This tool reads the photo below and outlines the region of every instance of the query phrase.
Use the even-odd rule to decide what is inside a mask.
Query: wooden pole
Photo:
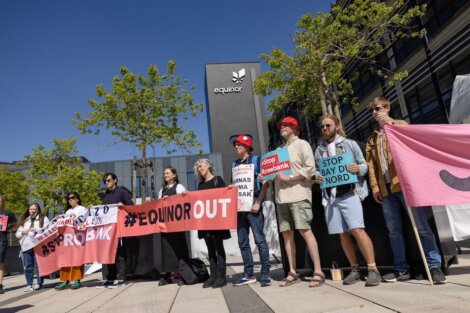
[[[417,241],[421,256],[428,279],[431,285],[434,285],[433,282],[430,272],[426,257],[424,252],[419,234],[416,225],[411,207],[407,206],[408,213],[411,221],[415,236]]]

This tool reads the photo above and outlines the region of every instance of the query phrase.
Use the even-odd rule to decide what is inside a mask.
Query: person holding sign
[[[300,128],[296,119],[291,117],[285,117],[277,126],[285,142],[285,147],[287,147],[290,159],[290,164],[293,174],[288,175],[284,174],[277,174],[275,180],[276,201],[277,205],[277,212],[280,230],[283,237],[285,249],[289,265],[289,274],[284,278],[279,286],[284,287],[289,286],[299,281],[299,278],[296,272],[296,248],[294,240],[294,230],[298,230],[305,241],[314,266],[313,276],[308,287],[317,287],[324,283],[325,278],[321,268],[320,259],[317,242],[310,225],[313,215],[311,205],[312,201],[311,180],[315,173],[315,163],[312,148],[308,142],[299,138]]]
[[[223,240],[229,239],[231,237],[230,230],[198,230],[198,239],[204,239],[207,247],[210,265],[210,278],[203,283],[203,288],[219,288],[226,285],[226,255],[223,243]],[[194,172],[200,179],[198,190],[203,190],[215,188],[225,187],[225,183],[221,176],[214,176],[214,168],[212,162],[208,159],[199,159],[194,166]]]
[[[0,294],[4,294],[3,283],[3,278],[5,269],[4,264],[5,259],[8,246],[7,234],[8,230],[9,230],[15,227],[17,223],[17,219],[13,213],[5,209],[5,201],[4,197],[0,194]]]
[[[239,158],[232,162],[232,183],[238,187],[238,201],[237,228],[238,242],[242,255],[244,266],[244,274],[232,284],[238,286],[255,283],[257,280],[253,273],[254,266],[252,253],[249,238],[249,229],[252,229],[256,245],[259,251],[261,266],[261,273],[260,282],[262,287],[271,285],[270,267],[269,258],[269,248],[263,231],[264,225],[264,216],[261,207],[269,185],[269,181],[262,184],[257,177],[260,172],[260,157],[252,154],[253,149],[251,136],[247,135],[241,135],[231,138],[232,143]]]
[[[41,206],[37,203],[33,203],[23,214],[20,220],[18,228],[15,235],[17,239],[19,239],[21,245],[24,241],[23,238],[29,234],[27,233],[38,231],[49,223],[47,216],[41,214]],[[30,248],[25,251],[22,246],[22,256],[25,276],[27,283],[27,288],[23,291],[27,292],[42,289],[43,278],[40,276],[34,250]],[[33,289],[34,274],[36,274],[37,280],[37,284]]]
[[[69,286],[69,282],[73,280],[74,281],[72,285],[70,285],[71,289],[77,289],[81,287],[81,283],[80,281],[84,276],[84,267],[82,264],[81,266],[63,267],[60,270],[60,281],[63,282],[54,287],[57,290],[64,290]],[[72,192],[67,194],[67,210],[64,214],[70,217],[77,217],[87,213],[87,208],[83,207],[79,194],[76,192]]]
[[[368,273],[365,286],[378,286],[381,281],[381,276],[376,266],[373,245],[371,240],[364,228],[363,210],[361,201],[367,197],[368,192],[364,177],[367,172],[367,165],[359,146],[356,142],[345,138],[345,134],[341,127],[338,118],[334,115],[328,114],[321,117],[321,128],[324,139],[315,151],[315,159],[320,170],[316,174],[316,179],[322,189],[322,203],[325,208],[325,216],[329,234],[339,234],[342,248],[352,268],[351,272],[343,280],[343,285],[351,285],[361,280],[360,269],[355,246],[353,242],[353,238],[357,241],[359,248],[367,263]],[[348,158],[347,165],[341,161]]]
[[[161,248],[163,268],[162,267],[163,276],[160,280],[158,285],[161,286],[166,285],[170,280],[171,273],[178,272],[180,259],[189,259],[188,247],[185,232],[172,232],[170,233],[161,233]],[[181,184],[179,182],[177,171],[174,167],[169,166],[164,169],[163,176],[163,185],[158,195],[158,199],[186,192],[186,188]],[[177,284],[183,284],[182,279]]]
[[[375,201],[382,204],[382,208],[387,228],[389,232],[389,237],[392,249],[394,266],[394,271],[383,276],[385,282],[391,282],[402,281],[410,279],[410,275],[407,269],[406,251],[402,225],[402,210],[401,205],[406,206],[397,173],[384,129],[384,125],[405,125],[408,123],[403,120],[395,120],[389,117],[390,107],[390,101],[382,97],[376,97],[369,105],[372,116],[379,124],[379,128],[373,132],[368,140],[366,148],[366,157],[369,169],[369,178],[370,184]],[[429,268],[431,273],[432,279],[435,284],[445,284],[446,278],[441,269],[441,256],[436,243],[434,234],[429,225],[425,208],[420,207],[416,208],[412,208],[413,215]]]

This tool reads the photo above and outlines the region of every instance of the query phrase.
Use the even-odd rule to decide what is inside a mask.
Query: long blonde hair
[[[342,126],[339,120],[335,115],[331,114],[324,114],[320,119],[320,123],[325,119],[329,119],[334,121],[335,125],[339,128],[338,129],[337,133],[343,137],[346,137],[346,134],[342,127]]]

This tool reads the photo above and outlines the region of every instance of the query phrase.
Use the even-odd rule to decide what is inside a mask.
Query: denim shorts
[[[325,216],[329,234],[336,234],[348,232],[356,228],[364,228],[363,208],[359,196],[352,191],[351,191],[335,199],[333,203],[325,205]]]
[[[291,203],[278,204],[277,207],[279,226],[280,232],[297,229],[309,229],[311,228],[310,224],[313,218],[313,214],[310,202],[305,200],[302,201]]]

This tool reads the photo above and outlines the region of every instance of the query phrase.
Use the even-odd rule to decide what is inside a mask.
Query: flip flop
[[[296,283],[299,282],[299,278],[297,274],[292,272],[289,272],[286,278],[282,279],[281,282],[286,282],[282,285],[279,285],[279,287],[286,287]],[[289,277],[289,276],[293,279],[288,279]]]
[[[325,278],[324,274],[320,273],[313,273],[312,279],[311,279],[309,284],[309,288],[314,288],[319,287],[324,284],[325,280]],[[312,283],[319,283],[316,285],[312,285]],[[315,277],[321,278],[319,279],[315,279]]]

